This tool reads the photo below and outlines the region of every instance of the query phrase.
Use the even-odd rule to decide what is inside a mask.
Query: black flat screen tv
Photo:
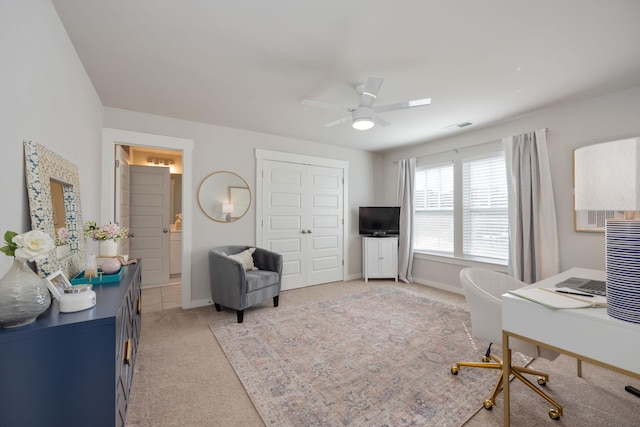
[[[359,234],[380,237],[399,234],[400,212],[400,207],[395,206],[393,207],[359,207]]]

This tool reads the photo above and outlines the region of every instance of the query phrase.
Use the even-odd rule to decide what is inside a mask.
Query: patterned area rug
[[[472,339],[469,312],[429,299],[397,287],[384,287],[348,297],[312,304],[253,312],[241,325],[231,319],[210,326],[259,413],[267,426],[460,426],[481,407],[481,401],[490,394],[497,371],[481,369],[466,369],[457,376],[451,374],[449,368],[455,361],[477,361],[482,357],[486,343],[479,343]]]

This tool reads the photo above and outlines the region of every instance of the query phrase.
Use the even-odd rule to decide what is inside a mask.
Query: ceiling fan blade
[[[360,105],[362,107],[372,107],[373,104],[382,85],[384,81],[384,77],[378,77],[374,76],[368,78],[362,90]]]
[[[377,113],[385,112],[416,107],[425,106],[431,104],[431,98],[424,98],[426,99],[421,99],[390,104],[378,107],[374,107],[374,111]]]
[[[375,118],[374,116],[374,121],[376,125],[381,125],[379,126],[385,127],[390,125],[390,123],[385,120],[381,118],[376,116]]]
[[[366,83],[365,84],[364,91],[371,94],[375,96],[377,96],[378,93],[384,81],[384,77],[374,76],[373,77],[369,77]]]
[[[305,99],[302,102],[303,105],[320,108],[335,110],[343,112],[351,112],[351,109],[349,108],[334,104],[327,103],[319,101],[316,101]]]
[[[324,126],[327,127],[332,127],[349,121],[352,120],[352,116],[350,115],[342,118],[325,124]]]

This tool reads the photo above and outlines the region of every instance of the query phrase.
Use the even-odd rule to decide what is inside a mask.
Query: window
[[[414,244],[416,248],[432,251],[453,253],[454,245],[454,212],[453,163],[416,170],[415,216],[416,234]]]
[[[480,257],[508,260],[508,202],[505,163],[504,156],[500,154],[485,158],[463,161],[463,253],[465,257]]]
[[[481,259],[503,264],[508,260],[508,198],[504,155],[501,143],[492,143],[447,154],[419,159],[416,171],[415,218],[415,227],[414,246],[416,250],[441,255],[472,259]]]

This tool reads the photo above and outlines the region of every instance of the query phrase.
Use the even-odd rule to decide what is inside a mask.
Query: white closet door
[[[262,214],[262,241],[265,248],[284,255],[282,290],[293,289],[321,283],[342,280],[342,266],[343,188],[342,169],[304,165],[302,164],[263,160]]]
[[[306,286],[306,274],[304,267],[303,255],[306,234],[301,233],[305,229],[304,218],[303,194],[306,183],[306,169],[304,165],[264,160],[263,165],[263,198],[262,202],[263,208],[263,245],[267,249],[283,255],[283,266],[282,289],[293,289]]]
[[[312,285],[342,280],[342,257],[343,249],[342,233],[343,223],[342,219],[343,205],[343,169],[313,166],[308,166],[307,171],[308,181],[307,192],[307,226],[307,285]]]

